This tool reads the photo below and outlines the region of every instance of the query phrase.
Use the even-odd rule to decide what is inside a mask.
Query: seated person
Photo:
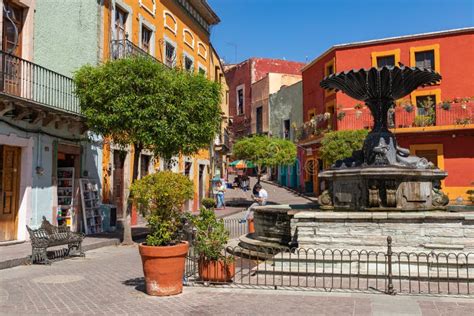
[[[266,190],[262,188],[261,184],[257,183],[254,187],[255,191],[258,195],[252,195],[254,202],[246,211],[243,219],[238,222],[244,222],[249,219],[253,219],[253,208],[257,206],[262,206],[266,205],[268,198],[268,194]]]

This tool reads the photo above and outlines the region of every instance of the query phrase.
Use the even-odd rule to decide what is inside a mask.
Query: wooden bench
[[[44,216],[40,228],[34,230],[27,226],[26,226],[29,233],[32,247],[32,255],[31,257],[32,263],[39,262],[37,263],[51,264],[47,256],[47,248],[50,247],[68,244],[67,256],[77,255],[82,257],[86,256],[82,250],[82,242],[84,238],[84,234],[81,233],[71,232],[69,227],[65,226],[53,226]]]

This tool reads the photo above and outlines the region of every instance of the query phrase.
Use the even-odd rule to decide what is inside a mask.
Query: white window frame
[[[177,34],[177,30],[178,24],[176,19],[172,13],[170,11],[164,10],[163,13],[163,18],[164,28],[169,30],[176,35]],[[173,28],[166,23],[167,19],[167,16],[171,17],[175,24],[174,23],[174,28]]]
[[[186,58],[189,58],[192,62],[192,66],[190,70],[188,71],[193,72],[195,71],[195,64],[194,57],[190,54],[185,51],[183,51],[183,57],[182,61],[183,69],[186,70]]]
[[[140,14],[139,15],[139,47],[143,49],[142,36],[142,31],[144,26],[152,32],[150,40],[150,55],[154,57],[155,57],[155,48],[156,44],[155,40],[156,28],[152,23],[148,21]]]
[[[169,37],[165,36],[164,38],[163,45],[163,61],[165,65],[172,67],[172,68],[176,66],[177,47],[177,43],[171,40]],[[174,48],[175,49],[174,52],[173,64],[171,66],[166,63],[166,45],[167,43],[171,44]]]
[[[198,74],[201,69],[204,70],[204,74],[207,78],[207,67],[202,64],[203,63],[198,62]]]
[[[139,6],[143,8],[154,17],[155,17],[156,11],[156,0],[151,0],[153,4],[153,6],[154,7],[150,8],[144,4],[143,5],[143,0],[139,0]]]
[[[202,57],[205,61],[207,58],[208,52],[206,47],[203,42],[199,41],[198,41],[197,45],[197,49],[198,55]],[[204,50],[205,54],[203,54],[205,55],[201,54],[199,47],[202,46]]]
[[[123,0],[114,0],[112,9],[111,28],[113,30],[112,35],[112,39],[114,40],[118,40],[117,35],[115,32],[115,23],[116,9],[117,5],[121,10],[127,12],[127,20],[125,24],[125,30],[126,34],[132,34],[133,29],[132,28],[133,11],[132,7],[123,2]]]
[[[195,43],[195,39],[194,36],[190,30],[186,28],[184,28],[183,31],[183,42],[187,45],[194,50]],[[190,43],[186,41],[186,33],[187,33],[191,36],[192,40],[192,42]]]
[[[237,115],[241,115],[245,114],[245,84],[240,84],[242,85],[237,86],[235,91],[236,93],[236,111]],[[243,91],[243,99],[242,113],[239,113],[239,100],[238,91],[241,90]]]

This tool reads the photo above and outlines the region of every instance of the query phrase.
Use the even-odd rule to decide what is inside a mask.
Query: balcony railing
[[[80,115],[81,111],[80,109],[79,100],[74,93],[75,84],[71,78],[60,74],[31,62],[5,52],[0,51],[0,93],[7,96],[17,99],[19,98],[61,111]]]
[[[311,121],[305,123],[301,126],[297,127],[294,131],[295,139],[297,141],[306,141],[319,136],[328,131],[335,130],[337,125],[337,119],[331,113],[331,116],[324,117],[324,115],[317,116]]]
[[[474,124],[474,102],[469,102],[465,103],[452,103],[449,108],[444,109],[438,104],[429,111],[421,111],[417,107],[409,108],[399,107],[395,108],[394,113],[389,113],[388,122],[390,128],[399,129],[415,127],[444,126],[462,126]],[[370,129],[373,125],[373,119],[369,110],[366,108],[359,110],[342,110],[338,111],[339,118],[337,121],[337,130],[366,129]],[[344,113],[342,116],[340,113]]]
[[[127,39],[121,40],[112,40],[110,43],[110,59],[119,59],[133,57],[147,57],[152,58],[154,61],[162,63],[160,61]]]
[[[224,129],[224,132],[219,135],[216,136],[214,143],[214,145],[218,147],[222,147],[222,149],[230,150],[230,137],[229,133],[227,129]]]

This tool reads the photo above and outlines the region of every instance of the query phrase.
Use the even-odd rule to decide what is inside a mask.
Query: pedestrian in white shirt
[[[254,188],[257,194],[256,196],[253,196],[254,200],[254,202],[247,210],[244,215],[244,218],[239,222],[245,222],[246,220],[253,219],[253,208],[257,206],[262,206],[266,205],[268,198],[268,194],[266,190],[262,188],[262,186],[258,183],[257,183]]]

